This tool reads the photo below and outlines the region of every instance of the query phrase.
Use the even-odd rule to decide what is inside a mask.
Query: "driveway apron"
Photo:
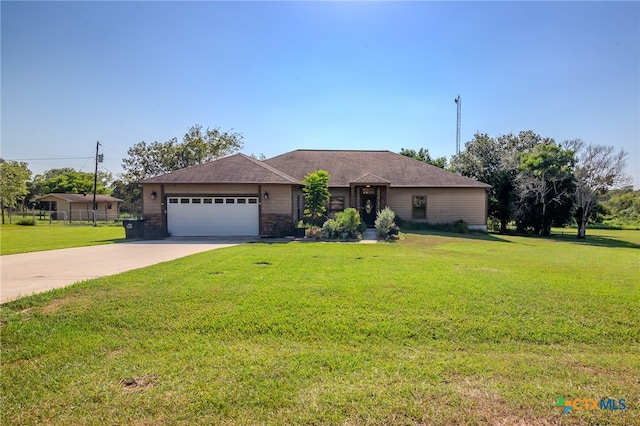
[[[165,240],[149,241],[140,241],[85,247],[73,248],[0,256],[0,304],[22,297],[66,286],[79,281],[111,275],[215,249],[233,246],[246,242],[246,239],[200,239],[170,238]]]

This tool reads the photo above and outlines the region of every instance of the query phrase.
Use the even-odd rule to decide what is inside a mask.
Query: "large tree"
[[[520,164],[517,179],[517,188],[519,196],[518,209],[516,213],[516,220],[519,230],[532,229],[536,233],[546,236],[550,235],[552,225],[560,226],[564,225],[570,221],[575,188],[574,175],[574,152],[563,148],[553,142],[539,143],[532,148],[520,154]]]
[[[526,189],[524,183],[524,169],[522,169],[523,153],[530,153],[538,146],[556,143],[551,138],[543,137],[530,130],[520,132],[516,134],[510,133],[493,138],[485,133],[476,133],[473,139],[465,144],[465,150],[454,156],[451,162],[451,168],[462,175],[473,178],[491,185],[488,195],[489,201],[489,216],[500,222],[500,232],[506,232],[508,223],[514,220],[518,221],[522,229],[540,222],[534,218],[538,211],[531,206],[534,200],[532,186],[526,195],[522,191]],[[541,181],[529,178],[526,182],[532,185]]]
[[[476,133],[473,139],[465,145],[465,150],[453,157],[451,164],[454,170],[463,175],[492,185],[488,193],[489,205],[489,216],[500,222],[500,232],[506,232],[507,225],[513,218],[515,195],[515,177],[518,164],[513,153],[519,145],[517,137],[511,134],[499,137],[495,139],[490,137],[486,134]]]
[[[579,139],[574,140],[566,141],[563,145],[575,152],[576,158],[576,165],[575,169],[576,185],[575,199],[577,208],[575,216],[578,226],[578,238],[585,238],[587,222],[598,203],[599,197],[611,188],[620,188],[630,181],[625,172],[627,154],[624,150],[616,151],[613,146],[608,146],[588,144]]]
[[[128,151],[128,157],[123,159],[122,165],[124,170],[122,182],[118,183],[118,193],[124,200],[131,212],[142,211],[142,193],[135,183],[146,178],[163,174],[186,167],[202,164],[240,151],[243,147],[243,135],[232,131],[223,132],[218,128],[203,130],[201,125],[194,125],[183,135],[183,139],[180,143],[176,137],[164,142],[147,143],[142,141],[132,147]]]
[[[125,180],[134,181],[166,173],[183,168],[208,162],[237,152],[243,148],[243,135],[231,131],[222,133],[218,128],[203,131],[200,125],[191,126],[184,136],[182,142],[178,142],[177,138],[173,138],[165,142],[155,142],[148,144],[143,141],[135,145],[128,150],[129,157],[123,159],[123,168],[125,172]]]
[[[92,173],[77,171],[71,168],[62,168],[58,169],[52,169],[35,176],[33,180],[30,184],[30,190],[33,195],[43,195],[51,193],[70,193],[74,194],[87,193],[93,193],[94,187],[94,174]],[[108,185],[113,179],[111,174],[107,172],[99,171],[97,177],[97,181],[96,194],[109,194],[110,192]]]
[[[447,161],[446,157],[442,157],[434,158],[429,153],[428,149],[421,148],[417,151],[413,149],[409,149],[401,148],[400,154],[417,160],[425,163],[430,164],[443,169],[447,167]]]
[[[15,161],[8,161],[0,158],[0,207],[3,225],[5,222],[5,217],[4,212],[6,208],[13,209],[28,193],[27,182],[31,176],[31,172],[28,167],[27,163]]]

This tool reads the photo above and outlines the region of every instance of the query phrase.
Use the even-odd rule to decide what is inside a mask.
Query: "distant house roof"
[[[264,162],[278,169],[283,170],[297,180],[300,181],[309,173],[319,169],[326,170],[330,176],[329,186],[349,186],[353,183],[368,183],[375,184],[389,182],[391,187],[480,187],[489,188],[489,185],[390,151],[325,150],[297,150],[268,159]]]
[[[162,175],[145,179],[138,183],[232,183],[273,184],[299,184],[299,182],[284,172],[275,168],[263,161],[259,161],[243,154],[237,154],[198,165],[178,170]]]
[[[362,184],[389,185],[393,187],[474,187],[490,188],[489,185],[390,151],[322,150],[296,150],[263,161],[259,161],[243,154],[237,154],[202,164],[182,169],[158,176],[145,179],[138,183],[240,183],[263,184],[300,184],[306,175],[317,170],[326,170],[330,176],[329,187],[348,187],[354,184]]]
[[[78,194],[56,193],[52,193],[40,196],[34,198],[33,201],[52,201],[46,198],[55,198],[64,200],[71,203],[84,202],[93,202],[93,194]],[[96,194],[96,203],[105,202],[121,202],[124,200],[106,195],[102,195]]]

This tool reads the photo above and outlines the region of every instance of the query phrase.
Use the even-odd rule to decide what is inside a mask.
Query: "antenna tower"
[[[460,154],[460,142],[461,120],[461,98],[459,94],[455,100],[456,105],[457,103],[457,113],[456,134],[456,154]]]

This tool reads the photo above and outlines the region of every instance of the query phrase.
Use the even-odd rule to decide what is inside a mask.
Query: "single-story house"
[[[35,197],[32,201],[39,203],[40,208],[49,212],[54,216],[51,217],[58,220],[75,221],[93,221],[93,194],[78,194],[56,193],[51,193],[46,195]],[[119,215],[118,204],[124,200],[112,196],[96,194],[96,221],[109,221],[118,219]]]
[[[239,236],[278,235],[302,218],[304,207],[301,182],[306,175],[317,170],[325,170],[330,174],[329,187],[331,198],[328,208],[329,216],[348,207],[356,208],[368,226],[373,226],[377,211],[389,206],[401,219],[436,224],[453,223],[463,219],[471,229],[486,230],[488,205],[487,192],[489,185],[389,151],[323,150],[296,150],[262,161],[239,154],[139,181],[143,189],[143,217],[145,221],[145,231],[175,236]]]

